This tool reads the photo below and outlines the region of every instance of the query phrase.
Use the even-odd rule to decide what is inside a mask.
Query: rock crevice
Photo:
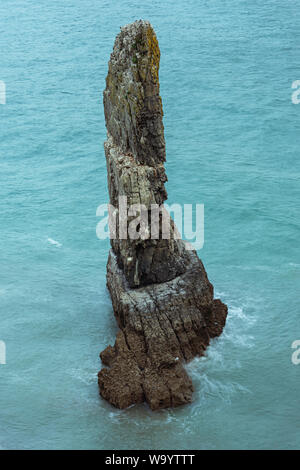
[[[104,366],[97,376],[101,396],[118,408],[125,408],[133,404],[146,401],[152,409],[156,409],[181,405],[192,401],[193,385],[184,368],[184,363],[204,353],[211,338],[221,334],[226,321],[227,307],[219,300],[214,299],[212,285],[209,281],[203,265],[195,251],[186,249],[186,245],[178,236],[177,228],[169,216],[170,238],[162,238],[161,222],[166,213],[162,205],[167,196],[164,184],[167,180],[164,167],[165,149],[162,102],[159,93],[159,68],[160,52],[156,36],[149,22],[141,20],[122,28],[117,38],[110,59],[104,94],[104,107],[108,138],[104,145],[107,166],[110,203],[116,210],[110,214],[110,223],[115,220],[117,236],[111,240],[111,246],[107,266],[107,284],[111,297],[115,316],[120,328],[114,346],[108,346],[100,355]],[[162,206],[158,215],[159,225],[157,236],[133,238],[120,237],[121,230],[120,213],[124,208],[127,212],[133,205],[142,205],[148,219],[153,205]],[[120,207],[120,197],[125,198],[125,208]],[[128,212],[128,223],[134,219],[134,214]]]

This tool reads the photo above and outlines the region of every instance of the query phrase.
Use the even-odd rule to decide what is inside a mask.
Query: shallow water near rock
[[[300,33],[300,14],[295,5],[282,0],[246,3],[242,1],[188,2],[99,2],[95,0],[60,2],[3,0],[1,17],[0,80],[6,81],[7,105],[0,105],[1,123],[1,165],[0,188],[1,206],[0,339],[7,344],[7,365],[0,365],[0,448],[135,449],[300,448],[298,389],[300,368],[291,362],[292,342],[300,338],[299,313],[300,258],[299,253],[299,185],[300,107],[291,103],[292,81],[299,79],[300,53],[296,46]],[[96,238],[96,208],[108,200],[103,142],[106,138],[102,102],[108,59],[119,27],[138,18],[148,19],[156,31],[161,50],[160,80],[167,150],[168,203],[205,203],[205,245],[199,252],[216,292],[229,307],[228,319],[223,335],[212,342],[205,357],[193,360],[187,367],[196,388],[192,405],[152,413],[146,405],[134,406],[124,411],[116,410],[98,396],[97,373],[100,368],[98,353],[114,340],[117,329],[105,283],[106,265],[109,243]]]

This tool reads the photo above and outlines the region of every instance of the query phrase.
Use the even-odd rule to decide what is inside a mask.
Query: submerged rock
[[[110,215],[111,230],[116,232],[117,236],[111,240],[111,247],[107,267],[107,284],[112,300],[114,313],[120,329],[114,346],[108,346],[100,355],[105,367],[97,374],[101,396],[117,407],[124,408],[136,403],[147,402],[153,410],[188,403],[192,400],[193,385],[184,368],[184,362],[203,354],[211,338],[220,335],[225,324],[228,308],[219,300],[213,299],[213,287],[208,279],[203,265],[195,251],[186,248],[185,242],[178,238],[177,228],[164,209],[158,213],[159,227],[156,238],[141,227],[145,219],[141,218],[140,237],[136,238],[121,236],[122,230],[120,213],[136,204],[142,206],[148,219],[153,205],[161,206],[167,197],[164,185],[167,179],[164,168],[165,150],[162,103],[159,93],[159,68],[160,52],[156,36],[149,22],[141,20],[122,28],[116,39],[109,63],[109,67],[104,94],[104,107],[108,138],[104,145],[107,164],[110,204],[116,208]],[[170,238],[162,238],[162,220],[169,220]],[[125,198],[126,208],[120,208],[120,197]],[[135,214],[128,212],[128,222],[132,222]]]

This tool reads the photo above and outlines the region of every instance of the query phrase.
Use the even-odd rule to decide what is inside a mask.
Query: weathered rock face
[[[148,220],[152,204],[160,205],[168,198],[163,184],[167,181],[164,167],[165,145],[162,119],[163,115],[158,76],[160,54],[157,39],[149,22],[138,21],[125,27],[117,37],[111,57],[104,95],[104,106],[108,138],[104,145],[107,164],[110,202],[116,209],[110,216],[110,221],[115,220],[117,237],[111,240],[112,247],[107,264],[107,283],[111,296],[115,315],[120,329],[113,347],[109,346],[100,354],[105,367],[98,373],[101,396],[117,407],[124,408],[147,400],[152,410],[191,402],[193,386],[184,368],[184,362],[203,354],[211,338],[221,334],[227,316],[227,307],[219,300],[213,300],[213,288],[208,279],[204,268],[195,251],[186,249],[185,243],[178,237],[178,232],[174,223],[170,221],[170,237],[163,240],[161,228],[162,217],[166,215],[165,210],[158,214],[159,228],[156,235],[140,230],[142,236],[135,239],[119,235],[125,231],[119,220],[120,213],[136,204],[142,204]],[[133,222],[137,214],[128,212],[128,223]],[[125,208],[120,206],[120,197],[126,197]],[[144,219],[140,218],[141,227]]]
[[[121,29],[121,33],[117,36],[109,64],[109,69],[106,81],[106,89],[104,93],[104,107],[107,130],[111,135],[115,144],[119,146],[124,152],[131,152],[135,157],[136,161],[153,167],[165,161],[165,144],[162,119],[163,113],[161,99],[159,95],[159,83],[158,76],[160,56],[160,52],[156,36],[150,24],[143,21],[138,21]]]

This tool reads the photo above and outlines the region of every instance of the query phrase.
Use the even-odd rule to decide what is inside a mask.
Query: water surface
[[[1,125],[0,196],[1,203],[0,338],[7,344],[7,365],[0,365],[0,447],[24,449],[129,449],[300,448],[299,367],[291,363],[291,342],[300,338],[299,311],[300,258],[299,251],[299,189],[300,107],[291,103],[291,83],[300,78],[300,14],[295,1],[196,0],[133,1],[77,0],[2,0],[0,26],[0,77],[7,85],[7,104],[0,106]],[[109,55],[120,26],[140,18],[149,19],[157,32],[162,54],[160,78],[165,115],[169,203],[205,203],[205,246],[199,253],[219,296],[229,305],[229,315],[224,334],[213,342],[206,355],[188,365],[196,390],[193,403],[185,407],[153,413],[144,404],[119,412],[98,397],[97,374],[100,367],[99,352],[115,338],[116,327],[105,283],[105,271],[109,243],[96,238],[96,208],[107,201],[105,158],[102,145],[106,135],[102,105],[102,97]]]

